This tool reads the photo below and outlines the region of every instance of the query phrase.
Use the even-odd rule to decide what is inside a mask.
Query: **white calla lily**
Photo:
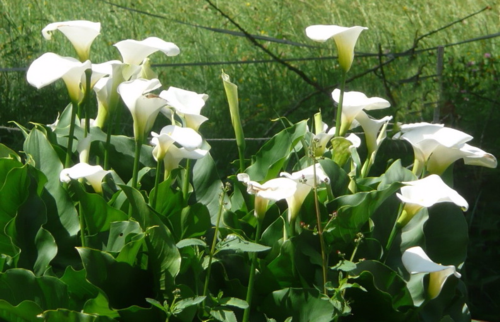
[[[136,79],[134,80],[121,83],[117,88],[117,90],[125,104],[131,112],[134,124],[134,135],[136,140],[142,142],[146,132],[149,132],[160,110],[165,104],[164,100],[153,94],[147,94],[151,91],[160,87],[162,83],[157,79],[150,80],[140,79]]]
[[[74,102],[79,102],[83,99],[82,82],[85,78],[85,71],[91,68],[91,64],[88,60],[83,63],[76,59],[71,57],[63,57],[51,52],[44,54],[35,60],[30,66],[27,72],[27,81],[33,86],[39,89],[61,79],[65,82],[70,98]]]
[[[99,23],[81,20],[75,21],[56,22],[48,25],[41,31],[45,39],[50,40],[54,31],[58,30],[64,34],[72,44],[74,47],[81,62],[83,62],[89,59],[90,47],[95,38],[100,34],[101,24]]]
[[[339,63],[342,68],[345,72],[349,71],[354,58],[354,48],[358,38],[362,31],[369,28],[359,26],[349,27],[343,27],[335,25],[314,25],[306,28],[306,36],[315,41],[324,42],[333,37],[337,47]]]
[[[441,145],[436,147],[427,162],[427,171],[430,173],[441,174],[453,163],[459,159],[463,159],[466,165],[474,165],[492,168],[497,168],[497,159],[493,155],[482,150],[476,147],[471,146],[467,144],[463,144],[463,145],[451,147],[446,147]]]
[[[125,69],[128,66],[119,61],[113,60],[115,61],[110,61],[100,64],[93,64],[93,71],[96,70],[101,73],[108,75],[109,76],[101,78],[97,81],[93,88],[96,94],[98,105],[98,114],[96,118],[96,126],[103,128],[109,115],[115,111],[119,101],[119,96],[117,90],[118,85],[127,80]]]
[[[401,131],[393,137],[395,138],[404,139],[412,145],[414,151],[416,167],[414,169],[414,174],[420,175],[425,164],[427,172],[437,174],[441,174],[454,162],[463,157],[465,164],[478,165],[494,168],[498,165],[495,156],[465,143],[473,139],[473,137],[461,131],[446,127],[441,124],[432,124],[423,122],[413,124],[401,125]]]
[[[259,220],[263,220],[266,212],[269,200],[276,201],[286,199],[287,203],[293,200],[293,196],[297,191],[297,184],[295,181],[288,178],[277,178],[269,180],[263,184],[253,181],[250,178],[247,173],[239,173],[237,176],[238,180],[244,183],[247,187],[247,193],[255,195],[255,201],[254,214]]]
[[[362,110],[355,118],[363,129],[365,136],[368,153],[368,155],[372,155],[372,153],[376,152],[385,138],[386,138],[386,133],[385,128],[390,120],[392,119],[392,116],[386,116],[381,119],[377,120],[370,117]]]
[[[111,171],[105,171],[102,167],[97,165],[93,166],[86,163],[79,163],[70,168],[64,169],[60,172],[60,182],[69,182],[73,179],[85,178],[89,184],[91,184],[95,192],[100,193],[102,192],[102,179]]]
[[[430,207],[437,203],[446,202],[452,202],[454,203],[465,211],[468,209],[468,202],[454,190],[444,183],[440,176],[434,174],[419,180],[402,183],[406,185],[401,188],[401,194],[397,193],[398,198],[405,203],[403,214],[397,222],[404,227],[416,214],[422,207]]]
[[[153,138],[151,142],[154,147],[153,151],[153,155],[156,160],[163,160],[169,149],[175,141],[177,143],[183,148],[188,151],[193,151],[201,147],[203,140],[201,136],[197,132],[190,128],[183,128],[178,126],[172,125],[167,126],[163,127],[159,134],[152,132]]]
[[[440,294],[445,282],[449,276],[453,275],[458,278],[460,278],[461,274],[457,272],[456,267],[452,265],[447,265],[447,266],[438,264],[432,261],[421,247],[417,246],[407,249],[402,256],[402,261],[407,271],[411,274],[415,274],[424,273],[429,274],[429,283],[427,291],[430,299],[434,299]]]
[[[119,51],[123,59],[123,62],[127,64],[140,65],[144,60],[147,57],[153,53],[159,51],[163,52],[166,56],[175,56],[179,54],[180,50],[175,44],[168,42],[156,37],[150,37],[140,41],[130,39],[121,41],[114,45]]]
[[[351,125],[358,115],[364,110],[375,110],[382,109],[390,107],[390,103],[386,100],[378,97],[374,97],[368,98],[364,93],[353,91],[349,92],[345,92],[344,95],[342,109],[341,120],[341,124],[340,135],[343,135],[347,130],[351,128]],[[337,104],[339,103],[340,99],[340,89],[335,89],[332,93],[332,97]]]
[[[169,87],[169,89],[160,93],[159,96],[167,101],[167,105],[175,110],[178,115],[183,118],[186,126],[195,130],[198,131],[200,125],[208,119],[200,114],[201,110],[204,106],[208,96],[207,94],[199,94],[195,92],[173,87]],[[167,110],[165,113],[169,113]]]
[[[296,182],[297,186],[295,194],[287,199],[289,207],[288,214],[288,218],[291,225],[293,225],[300,209],[305,199],[311,190],[314,188],[315,184],[319,187],[322,183],[329,184],[330,180],[319,163],[314,166],[311,166],[291,174],[281,171],[280,176],[290,179]]]

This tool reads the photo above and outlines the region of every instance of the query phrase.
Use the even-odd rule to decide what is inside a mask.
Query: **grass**
[[[220,75],[222,68],[239,87],[241,114],[247,138],[271,135],[280,129],[280,123],[270,121],[284,114],[293,122],[310,117],[321,108],[326,123],[333,124],[333,106],[328,93],[319,93],[302,78],[285,66],[276,62],[215,65],[202,65],[211,62],[248,62],[271,59],[267,54],[244,38],[194,27],[190,24],[235,31],[239,30],[205,0],[171,1],[149,0],[112,0],[114,4],[162,16],[160,18],[123,9],[99,0],[74,1],[68,0],[32,0],[20,1],[0,0],[0,68],[24,68],[43,53],[49,51],[74,57],[73,49],[62,35],[56,34],[54,41],[45,41],[39,31],[50,22],[81,19],[102,22],[102,32],[93,44],[91,58],[94,63],[120,58],[118,51],[111,45],[126,38],[141,39],[154,35],[181,47],[181,54],[173,58],[156,53],[150,58],[154,64],[201,63],[195,66],[155,68],[164,87],[173,86],[209,94],[210,98],[202,112],[210,119],[201,129],[206,138],[222,138],[233,137],[227,104]],[[360,53],[383,53],[382,61],[390,59],[392,54],[404,52],[413,46],[414,39],[491,5],[489,9],[420,40],[417,49],[434,48],[498,32],[500,4],[483,0],[443,1],[413,1],[402,4],[395,1],[327,0],[317,1],[295,0],[254,1],[210,0],[250,34],[292,41],[310,46],[295,46],[266,41],[258,42],[281,59],[334,56],[336,52],[333,40],[322,44],[313,43],[304,34],[305,27],[314,24],[360,25],[370,27],[360,37],[356,50]],[[362,91],[369,96],[392,97],[393,105],[390,111],[400,122],[432,120],[433,109],[441,94],[455,108],[443,108],[441,115],[446,123],[454,116],[454,126],[464,130],[476,137],[473,143],[498,156],[500,151],[495,124],[500,119],[498,103],[499,37],[445,48],[444,89],[442,94],[435,77],[425,78],[436,74],[436,50],[410,56],[400,57],[384,67],[384,78],[380,71],[369,73],[348,83],[346,89]],[[471,259],[466,264],[468,283],[471,287],[473,312],[477,318],[487,319],[494,316],[500,297],[497,291],[500,272],[485,255],[498,257],[498,220],[493,219],[495,198],[490,196],[498,183],[498,170],[459,168],[465,179],[455,183],[471,201],[476,199],[478,207],[467,214],[471,224]],[[1,71],[0,76],[0,125],[9,126],[8,121],[15,120],[26,126],[30,121],[51,124],[67,103],[67,96],[61,82],[37,91],[26,83],[24,71]],[[338,81],[339,70],[334,59],[288,62],[330,92]],[[234,143],[211,141],[215,156],[226,155],[227,160],[220,161],[224,166],[238,155]],[[379,57],[357,57],[348,77],[361,74],[379,64]],[[10,145],[17,141],[12,132],[0,131],[0,142]],[[472,61],[486,64],[485,73],[479,75],[466,66]],[[249,142],[250,153],[258,148],[260,142]],[[484,53],[491,53],[493,59],[485,60]],[[485,290],[486,295],[478,300],[474,299]]]

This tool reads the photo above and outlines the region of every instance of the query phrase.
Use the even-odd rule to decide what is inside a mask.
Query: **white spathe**
[[[452,265],[447,266],[438,264],[432,261],[421,247],[417,246],[407,249],[402,256],[402,261],[407,271],[411,274],[427,273],[430,274],[428,289],[427,291],[430,299],[434,299],[439,295],[444,284],[447,278],[452,275],[460,279],[461,274],[457,272],[456,267]]]
[[[367,97],[364,93],[355,91],[351,91],[349,92],[345,92],[344,94],[342,106],[341,123],[340,135],[342,135],[350,128],[352,123],[358,115],[364,110],[375,110],[382,109],[390,107],[390,102],[382,98],[376,97]],[[332,93],[332,97],[337,104],[339,103],[340,99],[340,89],[335,89]]]
[[[147,94],[150,92],[160,87],[162,83],[157,79],[150,80],[140,79],[134,79],[134,80],[123,82],[118,86],[117,90],[125,104],[131,112],[134,124],[134,135],[137,140],[142,142],[144,138],[145,133],[150,131],[161,108],[166,104],[164,100],[153,94]]]
[[[27,81],[33,86],[39,89],[61,79],[65,82],[70,98],[74,102],[80,102],[83,98],[82,83],[85,79],[85,71],[91,68],[91,62],[87,60],[83,63],[76,59],[71,57],[63,57],[54,53],[48,53],[44,54],[35,60],[30,66],[27,72]]]
[[[362,31],[369,28],[359,26],[345,27],[334,25],[313,25],[306,28],[306,36],[315,41],[324,42],[333,37],[337,47],[339,63],[342,68],[345,72],[349,71],[354,58],[354,48],[357,42],[358,38]]]
[[[198,93],[171,86],[166,91],[162,91],[159,96],[167,101],[167,105],[175,110],[178,115],[185,120],[185,126],[189,127],[197,131],[202,123],[209,119],[202,115],[200,110],[204,107],[205,103],[209,96],[206,94],[198,94]],[[168,115],[169,111],[163,113]]]
[[[103,169],[100,165],[93,166],[86,163],[79,163],[70,168],[64,169],[60,172],[60,181],[67,183],[74,179],[86,178],[87,182],[91,184],[95,192],[100,193],[102,192],[102,180],[110,171],[103,170]]]
[[[83,62],[89,59],[90,48],[95,38],[100,34],[101,24],[94,22],[82,20],[75,21],[54,22],[48,25],[41,31],[45,39],[50,40],[54,31],[58,30],[64,34],[72,44],[75,49],[80,60]]]
[[[121,41],[113,45],[119,50],[125,64],[140,65],[144,60],[147,57],[153,53],[159,51],[163,52],[166,56],[175,56],[179,54],[180,50],[174,43],[168,42],[156,37],[150,37],[140,41],[129,39]]]

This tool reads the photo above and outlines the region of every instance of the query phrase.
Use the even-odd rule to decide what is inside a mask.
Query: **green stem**
[[[248,322],[249,320],[250,313],[251,309],[251,305],[253,293],[254,278],[255,274],[257,258],[257,254],[252,252],[251,257],[252,262],[251,263],[249,279],[247,293],[246,297],[246,301],[248,305],[247,309],[245,309],[243,318],[243,322]],[[255,239],[255,243],[258,243],[260,237],[262,225],[260,220],[258,220],[257,225],[257,227]]]
[[[65,164],[65,168],[69,168],[71,164],[71,159],[73,144],[75,127],[76,113],[78,107],[78,103],[76,101],[72,101],[72,108],[71,112],[70,125],[68,138],[68,142],[66,154]]]
[[[219,205],[214,235],[209,255],[209,260],[207,268],[207,273],[205,277],[205,280],[203,292],[203,296],[207,296],[208,287],[211,271],[211,266],[215,250],[215,249],[220,222],[221,216],[222,218],[222,213],[224,202],[224,195],[225,195],[224,191],[222,191],[220,196]],[[205,305],[205,301],[203,301],[203,309]]]
[[[135,150],[135,155],[133,169],[132,185],[131,186],[136,189],[137,189],[138,176],[139,168],[140,155],[142,146],[142,142],[141,140],[137,140],[135,141],[136,145]]]
[[[80,203],[79,205],[79,216],[80,234],[81,246],[84,247],[86,247],[85,238],[85,224],[82,207]]]
[[[318,235],[320,240],[320,244],[322,261],[322,266],[323,288],[323,292],[326,296],[327,292],[326,284],[327,282],[327,268],[326,253],[325,249],[326,249],[323,233],[323,230],[321,221],[321,217],[319,208],[319,204],[317,192],[317,183],[316,166],[316,161],[313,157],[313,165],[314,185],[313,189],[314,193],[315,204],[315,208],[317,223]]]
[[[186,204],[187,204],[187,200],[189,189],[189,182],[190,178],[189,174],[190,170],[190,159],[187,159],[186,161],[185,172],[182,190],[184,199]]]
[[[154,210],[155,208],[156,210],[156,204],[158,193],[158,188],[160,180],[161,166],[163,162],[163,160],[158,160],[157,162],[157,166],[156,170],[155,179],[154,194],[152,195],[152,199],[151,204]]]
[[[91,80],[92,70],[88,68],[85,72],[86,78],[86,84],[83,102],[82,103],[84,107],[85,115],[85,120],[84,137],[87,137],[88,134],[90,129],[90,111],[89,106],[90,106],[89,102],[91,86]]]
[[[398,213],[392,229],[388,239],[382,259],[383,264],[386,260],[390,249],[397,232],[401,227],[398,221],[403,211],[404,207],[404,202],[399,205]]]
[[[344,71],[342,71],[341,77],[340,96],[338,105],[337,109],[336,120],[336,124],[335,137],[339,137],[339,136],[344,134],[340,132],[341,128],[341,120],[343,101],[345,88],[346,76],[347,73]]]
[[[107,121],[108,124],[107,129],[106,140],[105,144],[104,159],[104,170],[109,170],[109,151],[111,146],[110,142],[111,138],[111,130],[109,126],[111,122]]]

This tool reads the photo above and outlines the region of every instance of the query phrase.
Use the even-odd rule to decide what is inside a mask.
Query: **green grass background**
[[[0,126],[12,126],[8,121],[15,120],[26,126],[29,122],[52,123],[67,103],[65,88],[61,82],[37,91],[26,83],[25,72],[12,69],[28,67],[31,62],[45,52],[52,51],[62,55],[75,56],[72,47],[61,34],[56,34],[53,41],[45,41],[41,35],[41,29],[51,22],[69,20],[88,20],[102,22],[101,34],[92,45],[91,60],[96,63],[121,58],[113,44],[126,38],[139,39],[154,36],[173,42],[181,48],[181,54],[175,57],[166,57],[158,53],[151,56],[152,64],[201,63],[195,66],[159,66],[155,68],[164,87],[175,86],[210,95],[203,112],[210,119],[201,129],[206,138],[233,138],[227,104],[220,76],[222,68],[239,87],[241,115],[247,138],[268,136],[282,129],[282,124],[271,120],[285,114],[293,122],[308,118],[321,109],[325,123],[333,124],[333,104],[328,94],[319,93],[301,77],[279,63],[248,63],[272,58],[245,38],[195,27],[191,24],[234,31],[236,27],[205,0],[115,0],[111,2],[131,9],[127,10],[99,0],[76,1],[72,0],[0,0]],[[214,4],[251,34],[289,40],[310,46],[296,46],[267,41],[258,42],[281,59],[316,58],[335,56],[336,52],[333,40],[319,45],[305,37],[304,28],[313,24],[362,25],[370,29],[362,33],[356,48],[359,53],[384,53],[382,57],[357,57],[348,77],[359,75],[398,54],[412,48],[415,38],[433,31],[489,6],[487,10],[422,39],[416,49],[432,48],[500,32],[500,6],[497,2],[481,0],[430,1],[292,0],[211,0]],[[393,106],[379,115],[391,114],[400,122],[431,121],[434,106],[441,102],[443,122],[474,135],[473,144],[500,157],[500,138],[497,124],[500,119],[499,105],[500,38],[492,38],[445,48],[442,90],[436,78],[436,50],[431,50],[410,56],[398,57],[381,71],[371,72],[348,83],[346,89],[365,92],[369,96],[392,97]],[[466,214],[471,227],[470,255],[463,272],[471,294],[470,306],[474,317],[494,320],[500,310],[500,266],[494,259],[500,255],[499,218],[500,206],[496,198],[500,176],[498,170],[463,167],[459,162],[456,167],[455,187],[469,202],[472,208]],[[335,60],[328,59],[288,62],[330,92],[338,82],[340,73]],[[229,174],[236,170],[226,164],[237,157],[236,146],[231,142],[209,141],[222,172]],[[1,129],[0,142],[10,145],[19,145],[20,133]],[[258,148],[260,142],[252,141],[249,145],[249,154]],[[214,62],[246,62],[238,64],[205,64]],[[129,132],[131,125],[125,122],[122,129]],[[161,16],[157,17],[133,11],[137,10]]]

